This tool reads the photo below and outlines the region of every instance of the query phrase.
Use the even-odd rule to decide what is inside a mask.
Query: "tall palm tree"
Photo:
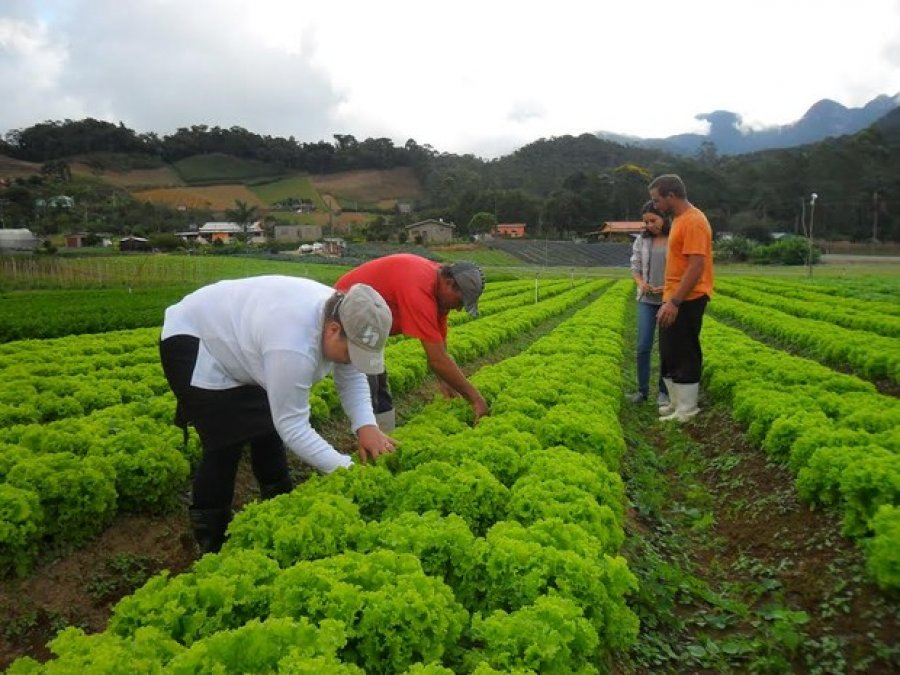
[[[250,224],[254,222],[258,219],[258,208],[240,200],[235,200],[235,207],[226,211],[226,217],[232,222],[234,222],[241,226],[242,232],[241,236],[242,242],[246,243],[249,239],[248,229]]]

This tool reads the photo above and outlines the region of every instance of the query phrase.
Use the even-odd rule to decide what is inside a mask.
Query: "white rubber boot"
[[[375,414],[376,422],[378,426],[383,433],[388,433],[394,430],[396,426],[396,421],[395,410],[391,409],[382,413]]]
[[[699,383],[693,383],[689,384],[674,384],[677,404],[674,412],[665,416],[659,418],[663,421],[673,421],[683,422],[691,418],[699,412],[697,402],[699,391]],[[670,398],[672,393],[670,389]]]
[[[662,378],[665,384],[668,392],[669,399],[669,403],[658,407],[659,416],[669,415],[675,412],[677,403],[677,395],[674,382],[668,378]]]

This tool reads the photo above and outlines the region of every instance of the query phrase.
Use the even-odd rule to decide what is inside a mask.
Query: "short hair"
[[[649,184],[649,189],[657,189],[660,195],[664,197],[673,195],[680,199],[686,199],[687,195],[685,184],[681,178],[675,174],[665,174],[657,177]]]
[[[340,326],[341,332],[341,337],[345,337],[346,335],[343,324],[339,314],[339,308],[346,294],[336,290],[325,303],[324,312],[325,321],[334,321]]]

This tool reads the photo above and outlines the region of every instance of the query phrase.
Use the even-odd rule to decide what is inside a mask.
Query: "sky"
[[[725,0],[556,0],[540,3],[529,0],[414,0],[0,0],[0,134],[48,120],[96,118],[163,135],[197,124],[243,128],[259,134],[296,138],[299,142],[333,141],[333,134],[351,134],[358,139],[386,137],[401,145],[411,138],[438,151],[494,158],[541,138],[604,131],[649,138],[706,130],[697,115],[721,109],[740,114],[747,129],[795,122],[817,101],[827,97],[849,107],[859,107],[878,95],[900,95],[900,0],[760,0],[738,3]]]

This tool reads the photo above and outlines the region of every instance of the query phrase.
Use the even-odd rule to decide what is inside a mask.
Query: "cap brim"
[[[477,300],[473,302],[465,305],[464,308],[473,318],[478,318],[478,311]]]
[[[359,347],[351,342],[348,342],[348,350],[351,364],[366,375],[378,375],[385,371],[383,351],[372,351]]]

